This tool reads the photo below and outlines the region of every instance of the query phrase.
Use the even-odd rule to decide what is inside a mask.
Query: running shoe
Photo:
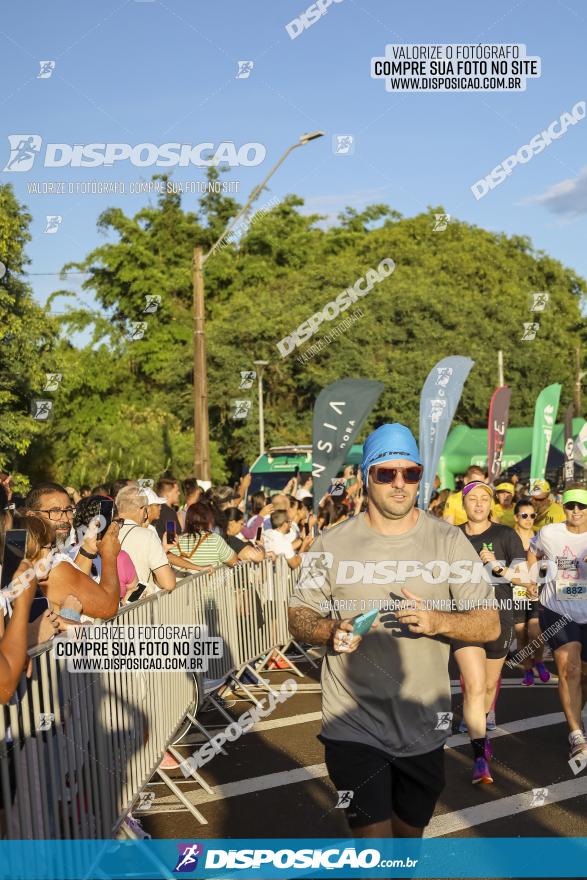
[[[468,732],[468,727],[466,722],[463,717],[460,723],[459,728],[459,733],[462,734],[467,734]]]
[[[490,772],[488,761],[483,756],[475,760],[473,771],[472,784],[478,784],[480,783],[485,784],[493,783],[493,779]]]
[[[486,737],[484,747],[484,758],[488,763],[493,757],[493,751],[491,741],[489,737]]]
[[[534,685],[534,674],[533,669],[527,669],[523,677],[522,682],[523,686],[529,686]]]
[[[496,729],[497,725],[496,722],[495,711],[490,711],[487,716],[486,729],[491,731]]]
[[[579,755],[587,755],[587,739],[585,735],[582,731],[576,731],[568,735],[570,747],[569,758],[573,758]]]
[[[545,666],[543,662],[536,662],[534,665],[539,675],[541,682],[546,683],[550,681],[551,675],[549,671]]]

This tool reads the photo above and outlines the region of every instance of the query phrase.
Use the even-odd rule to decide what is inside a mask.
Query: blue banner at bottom
[[[242,878],[246,880],[309,878],[435,878],[585,878],[587,874],[587,838],[451,838],[418,840],[398,839],[244,839],[109,841],[0,841],[0,880],[154,880],[165,878]]]

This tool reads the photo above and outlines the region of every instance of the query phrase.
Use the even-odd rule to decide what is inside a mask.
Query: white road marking
[[[304,723],[313,722],[321,720],[322,715],[321,711],[289,716],[279,719],[260,721],[255,724],[249,732],[260,732],[271,729],[296,725]],[[180,744],[179,742],[178,747],[182,747],[203,744],[205,740],[201,736],[197,739],[186,737]],[[222,730],[225,726],[217,726],[213,730]]]
[[[491,739],[496,738],[510,734],[516,734],[529,730],[546,726],[563,723],[565,719],[564,713],[552,713],[528,718],[498,726],[495,730],[490,733]],[[461,734],[450,736],[446,744],[448,748],[453,748],[469,744],[469,736]]]
[[[328,775],[327,766],[323,763],[301,768],[268,774],[214,787],[213,795],[197,789],[186,793],[186,797],[195,805],[248,794],[266,789],[296,784]],[[564,722],[564,713],[552,713],[509,723],[499,727],[491,734],[493,738],[519,733],[529,730]],[[465,735],[456,734],[447,739],[446,748],[455,748],[469,744],[469,738]],[[167,812],[164,805],[174,803],[173,796],[157,798],[157,800],[150,812]],[[278,719],[273,725],[278,726],[284,722],[297,723],[299,718]],[[179,785],[193,784],[194,780],[190,778],[173,780]],[[320,713],[307,713],[311,716]],[[273,722],[260,722],[261,725]],[[312,720],[308,716],[305,720]]]
[[[533,789],[511,796],[501,798],[492,802],[474,806],[458,811],[437,816],[432,819],[424,834],[425,838],[440,837],[457,832],[508,816],[513,816],[531,809],[536,809],[538,804],[532,806],[533,796]],[[587,776],[582,776],[548,786],[548,793],[545,803],[547,805],[572,798],[587,795]]]
[[[200,804],[253,793],[259,791],[308,781],[326,776],[328,772],[324,763],[268,774],[214,787],[213,795],[201,790],[189,792],[185,792],[186,797],[194,804]],[[173,796],[157,798],[157,805],[174,802]],[[164,810],[157,810],[158,813]],[[151,813],[156,811],[152,809]]]

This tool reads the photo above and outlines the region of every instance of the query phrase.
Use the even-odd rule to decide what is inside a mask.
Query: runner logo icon
[[[198,859],[203,853],[203,847],[199,844],[194,844],[180,843],[178,846],[179,853],[177,863],[173,871],[175,873],[193,872],[196,868],[198,863]]]

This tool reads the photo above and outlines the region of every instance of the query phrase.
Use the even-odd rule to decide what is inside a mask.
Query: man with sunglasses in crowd
[[[451,578],[452,563],[464,563],[471,573],[479,558],[461,531],[415,507],[423,467],[416,442],[408,427],[396,424],[381,426],[368,437],[363,448],[362,473],[368,496],[367,510],[323,532],[304,559],[300,578],[289,603],[289,627],[295,640],[328,647],[321,671],[323,724],[320,739],[325,747],[327,768],[337,790],[355,792],[345,813],[355,837],[421,837],[444,786],[444,744],[451,731],[451,702],[448,669],[450,637],[473,641],[495,639],[499,633],[498,611],[478,606],[490,601],[493,593],[486,582],[472,584],[470,572]],[[353,618],[375,608],[385,613],[362,637],[353,633]]]
[[[69,595],[74,595],[81,602],[83,615],[105,619],[112,617],[118,610],[120,589],[116,561],[120,548],[118,537],[119,524],[112,523],[101,541],[100,552],[102,568],[98,583],[80,569],[65,551],[73,535],[72,525],[75,509],[64,487],[56,483],[44,482],[33,487],[25,498],[24,505],[27,515],[38,516],[49,522],[55,537],[54,564],[49,573],[48,579],[43,583],[43,591],[54,609],[58,608]]]
[[[582,484],[572,483],[566,486],[562,499],[566,522],[548,524],[541,529],[528,556],[528,564],[531,572],[536,570],[536,561],[542,559],[552,564],[547,569],[545,582],[540,593],[540,624],[553,653],[559,678],[559,696],[569,729],[570,759],[587,756],[587,741],[581,715],[587,699],[587,489]],[[535,585],[533,598],[537,598],[537,589]]]

